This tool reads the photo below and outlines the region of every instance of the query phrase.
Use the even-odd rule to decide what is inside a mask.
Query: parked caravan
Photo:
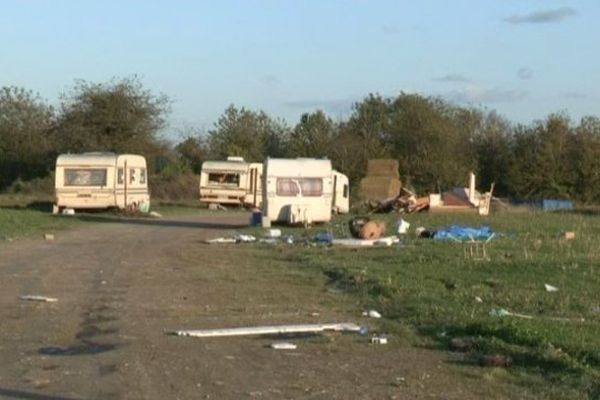
[[[339,214],[344,214],[349,213],[350,209],[349,200],[349,180],[347,176],[335,170],[332,171],[333,181],[333,189],[332,212]]]
[[[65,208],[79,209],[128,208],[134,208],[143,211],[148,211],[150,204],[150,198],[148,189],[146,160],[143,156],[130,154],[121,154],[93,152],[95,153],[71,154],[63,154],[57,157],[55,175],[55,200],[52,212],[56,213]]]
[[[337,212],[348,212],[349,206],[348,177],[332,169],[331,161],[326,159],[309,159],[305,158],[291,159],[281,159],[267,158],[263,167],[263,215],[272,221],[294,224],[302,223],[307,224],[315,222],[327,222],[331,220],[332,209]]]
[[[199,190],[200,194],[200,201],[204,203],[211,203],[235,205],[254,207],[259,207],[262,201],[262,192],[261,187],[263,164],[259,163],[246,163],[242,157],[228,157],[227,161],[205,161],[202,165]]]

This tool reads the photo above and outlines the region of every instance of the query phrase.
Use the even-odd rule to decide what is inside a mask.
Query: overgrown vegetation
[[[511,357],[514,362],[506,378],[528,387],[533,386],[546,398],[598,398],[600,394],[600,337],[596,334],[600,328],[600,231],[599,216],[593,215],[529,213],[503,213],[484,219],[474,216],[459,216],[418,214],[407,217],[413,228],[421,225],[432,229],[455,223],[475,225],[488,224],[500,235],[485,246],[490,259],[480,260],[465,255],[466,244],[408,237],[404,245],[396,248],[363,249],[315,248],[283,246],[276,252],[267,247],[256,255],[257,261],[264,257],[276,257],[289,266],[326,274],[333,284],[359,296],[364,306],[378,309],[392,324],[388,326],[394,334],[402,332],[408,327],[416,334],[416,343],[449,351],[449,341],[456,337],[473,336],[476,344],[466,355],[462,363],[478,367],[481,356],[499,354]],[[500,317],[490,315],[491,311],[499,308],[531,316],[531,319],[508,316]],[[560,236],[563,231],[575,231],[577,236],[574,241],[566,241]],[[544,284],[556,285],[558,292],[546,292]],[[395,217],[388,216],[389,226],[394,225]],[[487,369],[477,369],[482,376]]]

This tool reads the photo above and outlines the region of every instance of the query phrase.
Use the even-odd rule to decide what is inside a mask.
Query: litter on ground
[[[362,332],[361,326],[353,323],[330,323],[328,324],[310,324],[290,325],[268,326],[245,327],[218,329],[194,330],[178,330],[171,333],[177,336],[206,337],[250,336],[255,335],[282,334],[307,333],[316,333],[326,331],[349,332]]]
[[[400,243],[400,239],[395,236],[386,237],[375,239],[356,239],[352,238],[344,239],[333,239],[331,243],[334,245],[354,247],[379,246],[390,246]]]
[[[277,343],[272,343],[270,347],[277,350],[292,350],[297,349],[297,345],[293,343],[285,342],[275,342]]]
[[[385,337],[383,337],[375,336],[371,338],[371,344],[379,344],[383,345],[388,343],[388,339]]]
[[[544,284],[545,290],[548,292],[557,292],[559,289],[556,287],[548,284]]]
[[[448,227],[439,229],[432,232],[432,237],[437,240],[451,240],[460,242],[467,241],[491,241],[496,235],[489,226],[472,227],[457,225],[452,225]]]
[[[56,298],[49,297],[37,295],[23,295],[18,297],[21,300],[29,301],[46,302],[56,302],[59,300]]]
[[[378,311],[374,310],[368,310],[370,311],[365,311],[363,312],[363,316],[367,316],[373,318],[381,318],[381,314]]]

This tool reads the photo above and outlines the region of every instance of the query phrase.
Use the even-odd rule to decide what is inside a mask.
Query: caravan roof
[[[92,153],[66,154],[62,154],[58,156],[56,163],[58,165],[87,165],[91,164],[98,165],[115,165],[117,157],[116,153],[104,152],[94,152]]]
[[[268,158],[266,162],[268,169],[266,173],[270,176],[292,177],[293,176],[316,177],[331,177],[332,166],[330,160],[326,159],[299,158],[293,159]]]
[[[136,163],[140,162],[145,163],[145,160],[143,156],[131,154],[117,154],[110,152],[86,152],[88,153],[68,154],[62,154],[58,156],[56,163],[57,166],[77,165],[79,166],[83,165],[106,166],[112,166],[116,165],[117,160],[125,158]]]
[[[235,171],[246,172],[248,168],[248,163],[244,162],[236,161],[205,161],[202,165],[202,170],[205,171],[211,170],[214,171]]]

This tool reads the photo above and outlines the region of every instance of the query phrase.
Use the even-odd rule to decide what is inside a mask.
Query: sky
[[[373,92],[390,98],[402,92],[441,97],[455,103],[496,111],[514,122],[527,123],[546,118],[550,113],[566,111],[576,121],[584,115],[600,115],[597,105],[600,98],[600,22],[600,2],[596,0],[417,0],[216,0],[212,1],[158,0],[0,0],[0,86],[20,86],[35,92],[55,106],[79,79],[96,83],[136,76],[151,93],[168,95],[172,102],[168,129],[172,136],[192,128],[207,132],[230,104],[261,111],[294,125],[302,113],[322,109],[337,121],[349,117],[353,104]]]

